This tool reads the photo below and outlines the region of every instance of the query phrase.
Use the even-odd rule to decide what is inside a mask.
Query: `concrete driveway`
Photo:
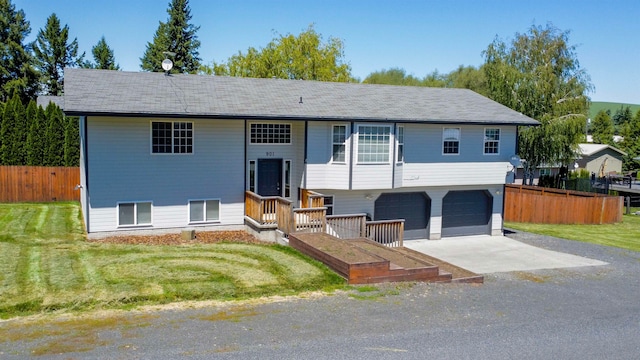
[[[475,236],[451,237],[438,240],[408,240],[404,242],[404,246],[448,262],[479,274],[483,274],[503,272],[520,271],[606,265],[606,262],[574,255],[540,248],[503,236],[479,235]]]

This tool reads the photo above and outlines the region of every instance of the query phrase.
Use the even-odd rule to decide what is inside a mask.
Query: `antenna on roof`
[[[173,67],[173,63],[168,57],[169,56],[173,57],[177,54],[175,52],[165,51],[163,51],[163,53],[166,57],[162,62],[161,65],[163,69],[164,71],[165,69],[165,75],[169,76],[170,71]]]

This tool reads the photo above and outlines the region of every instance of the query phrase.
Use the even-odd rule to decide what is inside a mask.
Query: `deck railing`
[[[307,189],[302,188],[300,189],[301,195],[301,208],[317,208],[324,207],[324,195]]]
[[[293,209],[291,201],[283,198],[274,196],[264,197],[249,191],[245,191],[245,207],[246,215],[261,225],[276,225],[286,236],[292,232],[324,232],[342,239],[350,239],[366,237],[388,247],[398,247],[403,245],[404,220],[366,221],[366,214],[332,215],[326,216],[326,207],[306,207]],[[316,193],[309,196],[322,200],[324,195]],[[313,202],[306,202],[306,206]]]
[[[292,205],[289,200],[279,197],[274,196],[268,197],[263,197],[250,191],[245,191],[245,208],[246,215],[261,225],[276,225],[282,231],[287,234],[290,232],[292,223]]]
[[[388,247],[403,247],[404,220],[400,220],[393,220],[371,221],[366,223],[366,237]]]
[[[326,232],[326,208],[322,207],[320,208],[301,208],[293,210],[293,215],[294,231],[299,232]]]
[[[330,235],[343,239],[352,239],[366,236],[366,214],[352,214],[350,215],[331,215],[326,217],[327,226],[326,227],[326,232]]]

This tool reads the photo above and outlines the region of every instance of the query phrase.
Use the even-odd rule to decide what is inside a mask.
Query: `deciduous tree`
[[[200,43],[196,35],[199,27],[189,23],[192,17],[190,8],[188,4],[188,0],[172,0],[167,11],[169,15],[167,22],[160,22],[152,42],[148,42],[146,50],[141,60],[141,69],[147,71],[158,72],[162,72],[162,62],[167,56],[167,52],[174,53],[168,57],[173,61],[173,68],[171,71],[175,73],[196,73],[200,67],[199,49]]]
[[[35,55],[37,67],[41,74],[41,82],[42,92],[47,95],[62,95],[63,91],[64,71],[64,67],[76,67],[82,65],[85,53],[78,55],[78,43],[76,37],[69,43],[69,29],[67,25],[61,27],[60,21],[55,13],[49,16],[45,29],[39,30],[36,40],[33,45],[33,50]]]
[[[417,78],[412,75],[407,75],[405,70],[400,68],[392,68],[388,69],[385,69],[371,73],[363,81],[363,83],[374,84],[380,84],[414,86],[422,86],[422,81],[418,78]]]
[[[245,53],[240,52],[228,59],[227,63],[214,63],[213,72],[217,75],[224,75],[244,77],[295,79],[345,82],[354,80],[351,75],[351,68],[344,60],[343,44],[341,40],[333,37],[329,38],[327,42],[323,44],[321,35],[317,33],[312,25],[297,36],[291,34],[281,35],[275,38],[265,47],[259,50],[252,47]],[[207,72],[206,68],[203,72]]]
[[[517,34],[509,44],[497,38],[483,53],[485,57],[485,63],[483,67],[487,81],[489,97],[498,102],[541,122],[540,126],[520,129],[519,151],[521,158],[526,159],[525,170],[530,174],[541,164],[571,163],[575,159],[578,143],[584,139],[584,131],[589,105],[588,93],[592,88],[588,74],[579,66],[575,46],[569,44],[569,32],[560,30],[550,24],[545,27],[533,25],[525,34]]]

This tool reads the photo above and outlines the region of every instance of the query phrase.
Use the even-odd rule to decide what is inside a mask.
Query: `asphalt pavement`
[[[95,325],[94,330],[76,330],[66,333],[56,326],[48,334],[45,325],[38,323],[41,334],[34,331],[19,340],[0,342],[0,359],[22,359],[41,352],[40,359],[317,359],[638,359],[640,347],[640,253],[544,236],[515,232],[507,236],[528,245],[607,263],[602,265],[488,273],[483,284],[387,284],[335,293],[323,296],[220,304],[201,307],[158,310],[150,312],[126,312],[120,326],[106,327]],[[25,331],[20,321],[0,322],[0,330]],[[58,353],[42,351],[44,344],[72,344]]]

